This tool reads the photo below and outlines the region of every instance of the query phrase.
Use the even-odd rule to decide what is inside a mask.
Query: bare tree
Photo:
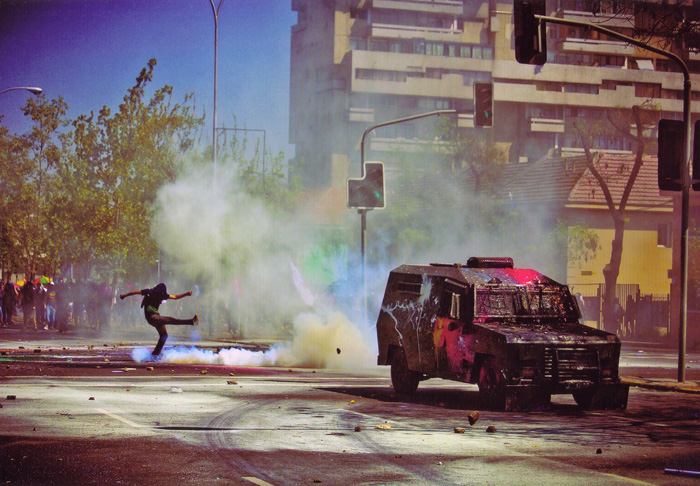
[[[593,179],[592,184],[597,184],[602,192],[613,223],[614,235],[612,243],[610,260],[603,270],[605,285],[605,292],[603,296],[603,322],[613,322],[613,309],[616,286],[621,264],[626,219],[625,214],[630,195],[642,165],[646,147],[652,142],[644,133],[651,126],[655,125],[658,119],[658,111],[648,104],[634,106],[629,110],[620,110],[608,113],[607,119],[601,123],[592,124],[583,120],[576,120],[575,127],[587,159],[587,168]],[[608,133],[611,129],[624,138],[632,138],[636,146],[635,158],[629,171],[622,171],[611,176],[605,174],[600,165],[602,152],[594,150],[594,138],[602,133]],[[627,177],[620,200],[616,201],[610,189],[611,177],[617,179]]]
[[[687,61],[689,50],[700,51],[700,10],[697,6],[697,2],[692,0],[586,0],[585,9],[599,16],[617,20],[623,18],[630,19],[629,29],[632,29],[632,35],[639,40],[653,44],[663,49],[669,49]]]

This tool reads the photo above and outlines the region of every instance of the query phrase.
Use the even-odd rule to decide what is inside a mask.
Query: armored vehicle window
[[[476,316],[489,317],[523,316],[544,317],[550,316],[578,318],[576,308],[568,289],[556,287],[544,287],[496,286],[494,287],[480,288],[476,289],[476,307],[475,312]]]
[[[399,282],[397,286],[398,291],[414,293],[419,294],[421,293],[421,283],[417,282]]]
[[[461,301],[461,294],[456,293],[444,290],[441,294],[440,303],[440,317],[448,317],[452,319],[458,320],[460,319]]]

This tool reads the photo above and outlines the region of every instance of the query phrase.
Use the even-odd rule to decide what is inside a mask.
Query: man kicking
[[[150,289],[134,290],[120,295],[120,299],[135,295],[144,295],[141,305],[144,309],[146,321],[152,326],[155,327],[159,334],[159,339],[156,346],[152,352],[153,357],[159,355],[168,337],[166,326],[167,324],[176,325],[198,325],[199,320],[196,313],[192,319],[181,319],[160,315],[158,310],[161,303],[168,299],[177,300],[192,295],[192,291],[186,292],[181,294],[173,295],[168,294],[165,283],[161,283]]]

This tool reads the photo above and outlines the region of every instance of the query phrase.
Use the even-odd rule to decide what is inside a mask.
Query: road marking
[[[249,481],[260,486],[273,486],[272,484],[260,479],[253,477],[243,477],[242,479]]]
[[[96,408],[97,411],[114,419],[122,422],[135,428],[139,428],[143,427],[143,425],[139,424],[138,424],[127,419],[112,413],[99,408]]]
[[[634,484],[646,486],[656,486],[652,483],[651,483],[627,477],[609,473],[601,473],[604,475],[613,478],[621,480]]]

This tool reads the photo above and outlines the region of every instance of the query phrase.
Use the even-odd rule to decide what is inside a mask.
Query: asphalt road
[[[134,363],[129,352],[137,343],[81,341],[24,342],[10,339],[0,344],[0,483],[18,485],[129,484],[233,484],[256,485],[319,484],[561,485],[698,484],[698,479],[665,474],[664,469],[700,470],[700,408],[697,394],[632,387],[627,411],[582,412],[568,396],[556,396],[551,411],[532,413],[509,413],[480,410],[480,419],[471,426],[466,415],[479,407],[476,387],[439,380],[424,381],[410,401],[394,396],[386,367],[349,372],[316,369],[252,368],[160,363]],[[673,351],[629,348],[623,357],[624,371],[643,376],[652,373],[673,375]],[[698,355],[689,355],[689,374],[694,373]]]

